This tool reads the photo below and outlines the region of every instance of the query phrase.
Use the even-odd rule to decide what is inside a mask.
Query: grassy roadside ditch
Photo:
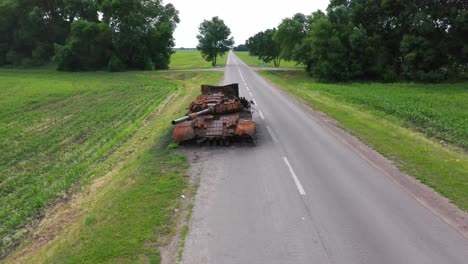
[[[176,73],[141,73],[150,81],[167,80],[176,84],[178,89],[170,100],[166,100],[158,110],[149,116],[133,135],[92,171],[94,181],[77,189],[71,201],[58,208],[50,217],[46,217],[33,234],[5,260],[5,263],[98,263],[106,262],[116,263],[160,263],[158,247],[165,245],[174,232],[180,217],[174,210],[182,205],[181,194],[190,191],[188,180],[188,164],[185,157],[179,154],[170,146],[171,138],[171,127],[170,120],[185,113],[185,108],[193,97],[198,94],[200,83],[218,83],[222,76],[223,72],[192,72]]]
[[[395,162],[398,167],[451,200],[455,204],[463,210],[468,211],[468,164],[467,147],[468,125],[466,121],[468,117],[468,112],[465,104],[468,99],[468,91],[466,83],[429,85],[417,84],[387,84],[371,83],[327,84],[314,82],[305,72],[286,72],[262,71],[261,75],[286,91],[295,96],[314,109],[324,112],[353,134],[382,154]]]

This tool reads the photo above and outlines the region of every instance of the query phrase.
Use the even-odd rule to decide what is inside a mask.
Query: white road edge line
[[[250,90],[248,86],[246,85],[245,84],[246,89],[250,92]]]
[[[264,117],[261,111],[259,109],[258,112],[261,118],[264,120]]]
[[[301,195],[306,195],[306,193],[304,189],[296,175],[289,162],[287,158],[285,157],[283,157],[283,159],[289,169],[290,172],[292,176],[298,190]]]
[[[252,98],[253,96],[253,95],[249,90],[249,94]]]
[[[258,107],[258,106],[257,102],[253,99],[252,100],[254,104],[254,105]]]
[[[275,143],[279,143],[278,139],[277,138],[269,126],[267,126],[267,129],[270,135]]]

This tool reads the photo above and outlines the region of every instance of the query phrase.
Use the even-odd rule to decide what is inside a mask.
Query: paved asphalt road
[[[199,175],[201,182],[197,196],[183,255],[183,263],[219,264],[224,263],[435,263],[468,263],[468,240],[418,202],[397,184],[332,134],[301,106],[267,83],[231,52],[226,69],[224,83],[240,83],[241,95],[255,100],[259,112],[254,116],[258,126],[257,146],[212,147],[192,147],[188,149],[193,159],[193,173]]]

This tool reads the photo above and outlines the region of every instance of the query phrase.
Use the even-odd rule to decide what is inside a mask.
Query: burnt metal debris
[[[257,125],[252,120],[252,113],[251,103],[243,97],[239,97],[239,92],[238,83],[228,85],[220,86],[201,85],[201,89],[202,93],[190,104],[188,113],[183,117],[173,120],[171,124],[176,125],[173,136],[176,142],[193,141],[201,141],[206,140],[227,143],[234,140],[252,140]]]

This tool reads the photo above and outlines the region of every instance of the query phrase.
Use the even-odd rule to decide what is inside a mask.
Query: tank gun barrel
[[[210,107],[208,108],[207,108],[198,112],[192,113],[189,114],[183,117],[173,120],[172,119],[172,124],[174,125],[187,121],[192,120],[198,117],[199,116],[207,114],[212,113],[214,109],[212,108],[214,107]]]

